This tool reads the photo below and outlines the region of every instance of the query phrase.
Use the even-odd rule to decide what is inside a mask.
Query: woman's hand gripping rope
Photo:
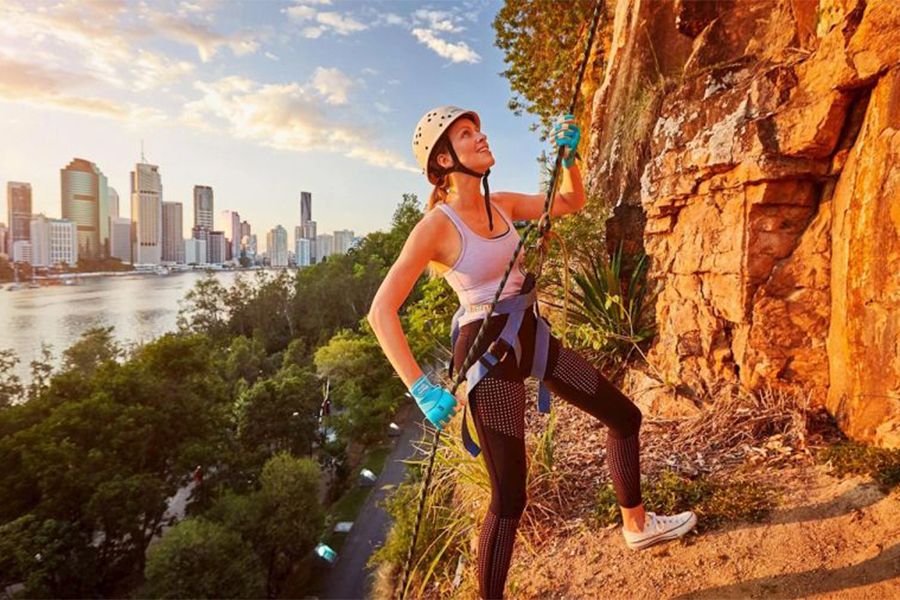
[[[573,166],[575,161],[578,156],[577,151],[580,138],[580,129],[575,122],[574,114],[566,114],[557,118],[554,125],[552,139],[555,150],[562,152],[562,164],[565,168],[569,168]]]
[[[457,412],[457,400],[449,390],[435,385],[423,374],[419,379],[415,381],[409,389],[411,394],[426,417],[440,432]]]

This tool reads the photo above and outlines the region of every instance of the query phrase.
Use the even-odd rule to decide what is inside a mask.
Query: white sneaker
[[[647,511],[645,518],[645,524],[642,532],[633,532],[622,529],[622,533],[629,548],[637,550],[642,549],[657,543],[677,538],[682,536],[695,527],[697,521],[696,516],[691,510],[672,516],[657,515],[653,512]]]

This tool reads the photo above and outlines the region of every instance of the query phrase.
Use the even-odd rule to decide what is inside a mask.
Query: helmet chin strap
[[[452,144],[448,142],[448,146],[449,152],[455,165],[446,171],[448,173],[456,171],[476,177],[481,178],[483,186],[485,203],[485,209],[488,217],[489,225],[489,230],[493,232],[493,219],[490,201],[490,190],[488,181],[488,177],[490,173],[490,168],[483,173],[479,173],[466,167],[459,159],[456,154]]]

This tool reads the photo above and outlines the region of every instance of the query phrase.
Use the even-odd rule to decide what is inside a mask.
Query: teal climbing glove
[[[554,126],[552,140],[554,145],[558,150],[562,149],[563,153],[563,158],[562,163],[564,167],[569,168],[573,165],[577,157],[577,150],[580,139],[580,129],[574,121],[574,115],[568,114],[558,118]]]
[[[413,397],[426,417],[438,430],[442,430],[452,417],[456,403],[456,398],[447,390],[432,384],[424,373],[419,379],[415,381],[409,389]]]

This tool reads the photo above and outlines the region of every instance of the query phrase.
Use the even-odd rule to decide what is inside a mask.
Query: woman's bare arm
[[[437,219],[425,217],[414,228],[404,245],[398,258],[389,271],[376,293],[367,317],[386,356],[406,386],[410,387],[423,373],[412,353],[404,333],[398,313],[418,279],[430,261],[436,259],[437,249],[436,240],[440,239],[440,224]]]
[[[580,172],[576,164],[568,168],[561,167],[561,174],[562,178],[555,197],[551,211],[551,216],[556,217],[576,212],[585,205],[585,194]],[[531,220],[539,218],[543,212],[546,194],[525,194],[510,192],[497,192],[491,194],[491,199],[502,207],[513,220]]]

